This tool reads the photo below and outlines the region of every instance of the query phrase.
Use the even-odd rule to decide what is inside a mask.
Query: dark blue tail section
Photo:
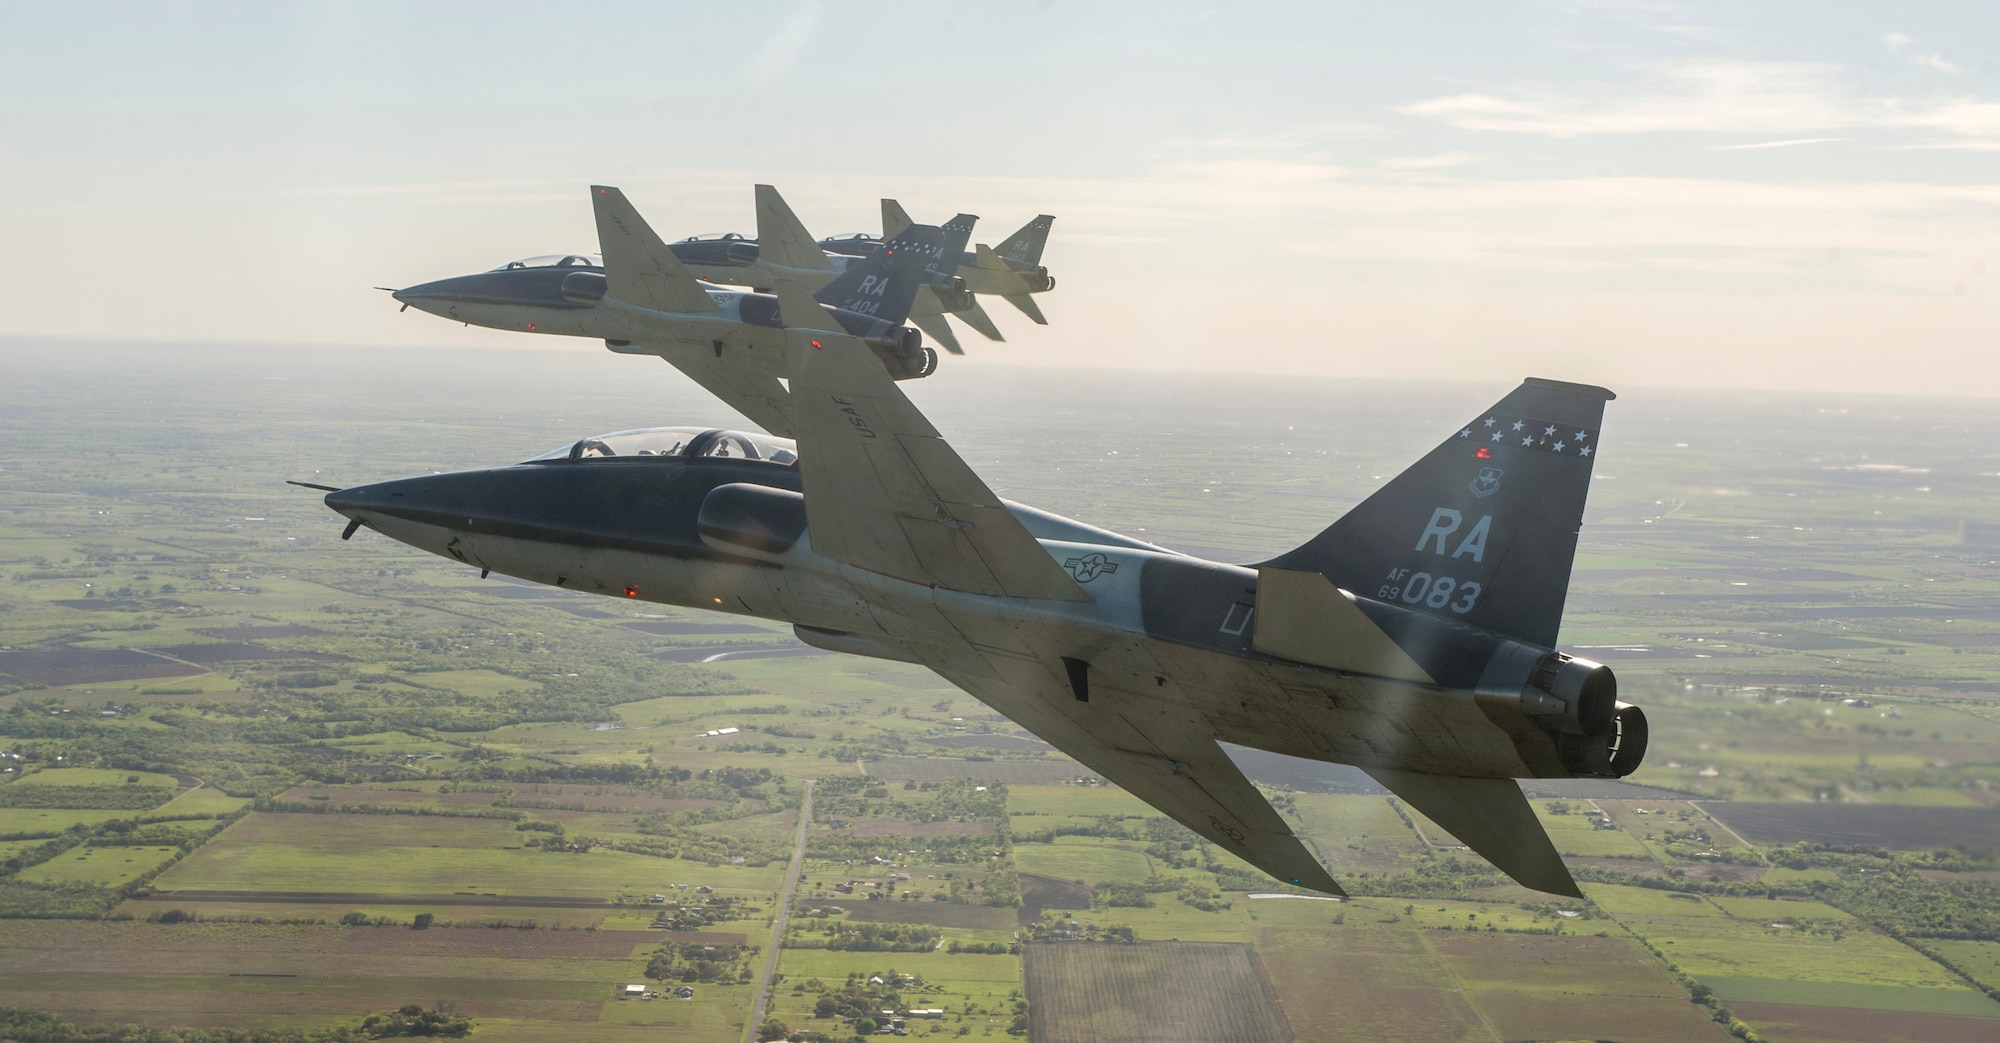
[[[996,247],[994,252],[1006,260],[1033,267],[1040,264],[1043,252],[1054,218],[1050,215],[1040,215]]]
[[[1546,648],[1556,644],[1605,404],[1615,396],[1604,388],[1532,378],[1490,409],[1471,420],[1436,449],[1309,542],[1265,565],[1322,572],[1337,586],[1359,595],[1452,619]]]
[[[919,287],[924,283],[927,269],[942,256],[945,240],[938,226],[912,225],[891,239],[869,257],[852,262],[842,274],[814,295],[821,304],[873,316],[895,324],[907,319]]]

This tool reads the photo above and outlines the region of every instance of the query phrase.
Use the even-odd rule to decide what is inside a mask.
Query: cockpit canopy
[[[760,433],[693,427],[661,427],[623,431],[587,438],[530,459],[528,463],[578,462],[608,460],[654,460],[666,458],[708,458],[762,461],[791,466],[798,460],[794,441]]]
[[[748,237],[742,233],[734,232],[724,233],[705,233],[687,236],[679,242],[687,243],[717,241],[747,241]]]
[[[601,256],[592,254],[553,254],[536,256],[508,262],[492,270],[503,271],[519,269],[556,267],[603,268]]]

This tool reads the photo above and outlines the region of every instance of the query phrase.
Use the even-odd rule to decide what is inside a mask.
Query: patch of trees
[[[920,822],[971,821],[1001,822],[1005,814],[1006,786],[1001,783],[982,783],[968,779],[956,779],[891,790],[881,778],[856,776],[836,776],[821,779],[815,790],[814,821],[829,824],[838,820],[869,817],[886,817]]]
[[[445,1004],[434,1010],[412,1004],[392,1012],[370,1015],[356,1025],[310,1031],[247,1029],[148,1028],[134,1025],[90,1027],[79,1026],[52,1013],[22,1007],[0,1007],[0,1038],[13,1043],[356,1043],[383,1038],[425,1036],[455,1038],[467,1036],[472,1022]]]
[[[943,936],[941,928],[925,925],[827,920],[797,930],[787,944],[799,948],[816,948],[845,951],[886,952],[929,952],[936,949]]]
[[[654,980],[689,983],[706,982],[748,982],[752,979],[751,958],[758,952],[757,947],[693,942],[669,942],[658,947],[651,956],[645,971],[647,977]]]
[[[141,785],[107,786],[86,786],[59,784],[15,784],[0,786],[0,807],[13,808],[116,810],[145,810],[164,804],[176,795],[174,787]]]
[[[1505,881],[1500,873],[1485,863],[1474,860],[1428,856],[1420,861],[1412,873],[1392,876],[1378,876],[1365,872],[1358,874],[1345,884],[1347,891],[1357,896],[1428,898],[1464,898],[1470,889],[1499,885]],[[1581,871],[1590,867],[1578,867],[1577,878],[1584,879]]]
[[[1142,908],[1151,907],[1155,904],[1146,887],[1140,883],[1120,882],[1109,882],[1093,885],[1091,903],[1094,909],[1103,909],[1109,907],[1127,907]]]

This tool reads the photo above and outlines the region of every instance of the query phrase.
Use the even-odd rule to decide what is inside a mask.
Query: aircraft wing
[[[755,195],[759,256],[760,261],[777,268],[832,273],[834,264],[773,186],[760,184],[755,186]]]
[[[783,437],[793,437],[795,433],[790,396],[785,388],[775,377],[755,372],[746,367],[721,362],[702,349],[681,346],[651,349],[652,351],[722,401],[771,434]]]
[[[982,595],[1084,601],[1089,598],[895,385],[871,351],[853,337],[810,329],[787,329],[792,365],[791,388],[810,538],[815,552],[858,568],[915,583]]]
[[[624,303],[663,312],[708,312],[720,310],[703,285],[664,244],[618,188],[594,185],[591,190],[609,297]]]
[[[1345,894],[1329,873],[1217,744],[1213,730],[1191,713],[1179,714],[1156,696],[1121,691],[1100,681],[1088,684],[1088,701],[1078,701],[1070,684],[1047,669],[1022,663],[1010,656],[999,663],[1007,675],[999,679],[964,675],[932,665],[947,679],[1101,775],[1223,849],[1279,879],[1334,895]]]

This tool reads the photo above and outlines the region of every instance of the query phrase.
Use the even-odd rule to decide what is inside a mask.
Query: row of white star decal
[[[1510,434],[1519,435],[1521,447],[1532,448],[1538,444],[1546,446],[1554,453],[1567,454],[1573,445],[1579,458],[1590,458],[1594,447],[1587,444],[1594,432],[1579,429],[1565,437],[1559,436],[1560,428],[1556,425],[1543,421],[1494,415],[1483,419],[1478,425],[1488,436],[1486,441],[1496,443],[1503,442]],[[1460,439],[1471,439],[1475,430],[1469,425],[1458,434]],[[1539,437],[1533,432],[1538,426],[1540,431]]]

